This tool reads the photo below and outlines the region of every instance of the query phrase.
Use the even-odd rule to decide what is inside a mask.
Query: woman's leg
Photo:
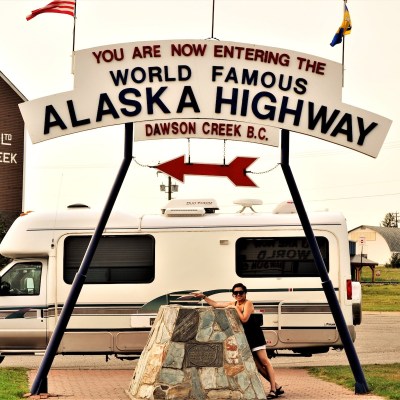
[[[265,370],[263,371],[266,372],[266,376],[260,371],[261,374],[268,380],[269,380],[271,386],[271,390],[275,392],[276,390],[277,384],[275,378],[275,373],[272,365],[268,357],[265,349],[262,349],[257,351],[256,350],[255,354],[261,366],[261,370]]]
[[[258,371],[269,383],[270,380],[267,370],[264,367],[261,363],[256,353],[253,353],[253,357]]]

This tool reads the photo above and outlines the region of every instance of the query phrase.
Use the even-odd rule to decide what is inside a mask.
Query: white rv
[[[58,354],[112,354],[120,358],[140,354],[160,305],[168,304],[203,305],[200,300],[185,296],[198,289],[218,300],[229,300],[231,287],[238,281],[246,285],[257,312],[263,314],[263,329],[270,350],[288,349],[306,355],[343,347],[321,284],[320,278],[298,216],[291,205],[278,208],[274,213],[254,213],[251,205],[258,203],[242,201],[245,211],[232,214],[220,213],[214,200],[172,200],[159,215],[131,215],[113,212],[98,246],[79,297],[58,350]],[[73,207],[55,213],[31,212],[21,216],[15,221],[0,245],[0,253],[13,260],[0,272],[0,360],[9,355],[42,354],[46,348],[98,220],[99,214],[86,207]],[[352,339],[356,339],[354,326],[361,321],[360,290],[356,283],[351,283],[348,236],[345,220],[341,214],[323,211],[308,214]],[[352,299],[352,288],[357,290],[358,299]]]

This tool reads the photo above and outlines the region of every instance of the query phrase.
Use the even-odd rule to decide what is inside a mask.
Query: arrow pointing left
[[[177,158],[166,162],[155,167],[161,171],[182,182],[184,182],[184,175],[226,176],[237,186],[257,186],[246,174],[246,168],[254,162],[258,158],[248,157],[238,157],[232,161],[229,165],[201,164],[192,164],[194,163],[185,164],[183,155]]]

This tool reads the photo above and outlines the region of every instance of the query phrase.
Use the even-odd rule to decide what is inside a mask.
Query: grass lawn
[[[0,400],[16,400],[21,399],[24,394],[29,392],[27,372],[27,369],[23,368],[0,368]]]
[[[387,399],[396,400],[400,400],[400,363],[395,364],[381,365],[367,365],[363,366],[364,375],[371,393],[375,395],[381,396]],[[349,366],[332,366],[328,367],[311,367],[307,368],[311,374],[322,379],[339,384],[354,391],[355,383],[354,377]]]
[[[382,266],[377,266],[375,269],[375,282],[396,282],[394,281],[400,282],[400,268],[389,268]],[[368,267],[363,267],[361,277],[361,282],[371,282],[372,278],[372,270]]]
[[[363,311],[374,311],[387,312],[400,311],[400,285],[366,285],[362,284],[362,307]]]
[[[369,268],[365,268],[361,276],[362,288],[362,296],[363,294],[362,305],[363,311],[378,311],[383,312],[400,311],[400,284],[369,284],[364,282],[371,282],[371,271]],[[375,271],[380,271],[380,276],[375,278],[375,282],[400,282],[400,268],[395,268],[377,267]]]

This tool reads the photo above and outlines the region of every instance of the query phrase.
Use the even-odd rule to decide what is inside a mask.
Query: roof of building
[[[350,232],[354,231],[358,229],[370,229],[377,232],[378,233],[384,238],[388,245],[391,252],[400,252],[400,228],[390,227],[381,227],[365,225],[363,225],[351,230]]]
[[[378,264],[378,262],[373,261],[365,257],[363,253],[362,257],[362,259],[360,254],[359,254],[352,256],[350,259],[352,265],[357,265],[373,266],[377,266]]]
[[[10,87],[23,101],[27,101],[27,99],[15,86],[0,70],[0,79],[1,79],[7,83]]]

